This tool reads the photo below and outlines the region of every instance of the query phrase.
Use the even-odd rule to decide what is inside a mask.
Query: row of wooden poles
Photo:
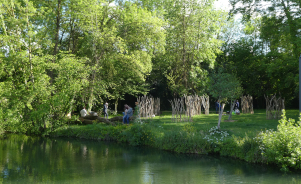
[[[265,94],[266,104],[266,118],[269,119],[278,119],[280,118],[282,114],[282,110],[286,109],[285,108],[285,99],[280,96],[282,95],[279,95],[278,99],[276,95],[266,96]]]
[[[210,109],[209,96],[205,95],[200,96],[196,95],[191,95],[189,96],[185,95],[180,98],[174,98],[173,100],[169,100],[172,108],[172,121],[175,122],[182,121],[187,122],[187,121],[191,122],[193,120],[193,116],[196,115],[202,114],[202,106],[205,115],[209,115],[209,107]],[[139,111],[138,116],[144,118],[152,118],[156,116],[160,115],[160,98],[155,98],[151,96],[143,96],[136,98],[139,105]],[[277,98],[275,94],[270,96],[265,96],[266,102],[266,115],[267,119],[277,119],[281,117],[282,109],[286,109],[284,105],[285,100],[281,98],[281,96]],[[241,108],[243,114],[249,113],[254,114],[253,105],[253,97],[249,95],[241,97]]]
[[[209,97],[210,96],[206,95],[201,96],[195,95],[190,96],[184,95],[183,97],[179,98],[174,98],[173,100],[169,100],[170,103],[172,107],[172,121],[174,122],[183,121],[187,121],[191,122],[193,120],[193,116],[196,115],[202,114],[202,109],[201,107],[203,106],[206,115],[208,115],[210,106],[209,103]]]
[[[137,101],[139,105],[139,110],[138,115],[140,119],[140,117],[147,118],[153,118],[154,114],[155,116],[160,115],[160,98],[154,98],[151,96],[142,96],[137,98]]]

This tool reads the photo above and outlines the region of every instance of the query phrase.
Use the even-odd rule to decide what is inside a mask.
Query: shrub
[[[182,129],[184,132],[189,133],[196,133],[197,131],[195,125],[195,123],[188,123],[184,125]]]
[[[196,132],[196,131],[193,127],[193,125],[186,125],[188,126],[182,128],[182,130],[178,131],[172,130],[164,131],[162,132],[162,136],[156,136],[155,147],[180,153],[190,153],[207,154],[209,149],[210,149],[210,145],[207,141],[203,139],[203,135],[200,135],[202,134]]]
[[[268,163],[275,163],[279,165],[282,169],[281,170],[285,171],[289,171],[289,168],[301,169],[301,124],[300,122],[301,118],[300,116],[299,121],[295,122],[295,120],[291,119],[287,119],[285,115],[285,111],[283,110],[282,118],[279,122],[279,125],[277,127],[277,131],[269,130],[260,133],[256,140],[260,145],[260,149],[262,154],[266,159]]]
[[[209,130],[208,135],[205,135],[204,138],[205,139],[210,143],[215,143],[215,144],[219,143],[219,141],[221,142],[229,136],[230,135],[226,132],[228,131],[222,131],[216,126],[213,127]]]
[[[143,135],[142,131],[142,127],[137,124],[132,124],[134,125],[130,125],[129,128],[124,131],[123,132],[122,134],[124,135],[126,140],[128,141],[130,145],[134,146],[138,146],[141,145],[142,141],[141,138],[142,140],[142,135]]]

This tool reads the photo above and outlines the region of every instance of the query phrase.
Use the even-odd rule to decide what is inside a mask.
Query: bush
[[[125,138],[129,143],[129,144],[133,146],[137,146],[142,145],[142,143],[143,131],[142,126],[141,126],[137,124],[133,124],[135,125],[130,125],[129,128],[122,132],[122,136],[123,134]]]
[[[285,171],[289,171],[289,168],[301,169],[301,124],[300,122],[301,118],[300,116],[299,121],[295,122],[295,120],[286,118],[285,111],[283,110],[282,118],[279,122],[279,125],[277,127],[277,131],[269,130],[260,133],[256,140],[260,145],[259,147],[263,156],[265,157],[268,163],[275,163],[279,165],[282,169],[281,170]]]
[[[255,163],[262,162],[262,155],[260,154],[259,145],[255,140],[248,137],[248,135],[244,136],[243,138],[232,135],[232,137],[225,139],[226,140],[217,146],[219,146],[219,150],[220,155],[225,156],[229,156],[240,159]]]
[[[186,124],[180,131],[170,130],[166,130],[161,133],[161,136],[156,136],[155,139],[155,143],[156,141],[155,147],[157,147],[165,150],[174,151],[180,153],[190,153],[207,154],[210,149],[210,143],[203,139],[203,135],[202,134],[197,132],[193,124]]]

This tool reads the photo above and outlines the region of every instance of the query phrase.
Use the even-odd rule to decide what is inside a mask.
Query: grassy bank
[[[234,122],[226,122],[222,121],[220,131],[215,128],[218,118],[217,114],[193,116],[193,122],[171,122],[171,112],[164,112],[159,116],[149,120],[143,120],[143,124],[137,123],[133,123],[129,125],[124,125],[110,126],[101,124],[85,125],[74,125],[62,127],[51,133],[51,136],[63,136],[84,138],[88,139],[109,140],[128,143],[135,146],[145,145],[161,149],[184,153],[211,154],[219,154],[223,156],[228,156],[241,159],[249,162],[260,163],[276,164],[284,170],[291,168],[301,169],[301,157],[296,149],[297,155],[293,156],[296,161],[289,161],[290,157],[285,160],[280,161],[276,159],[277,154],[283,150],[282,157],[286,156],[293,150],[288,150],[287,145],[279,148],[269,148],[265,145],[273,146],[269,144],[267,137],[271,137],[271,132],[277,132],[278,120],[266,120],[265,110],[258,110],[253,114],[243,114],[233,116]],[[298,110],[287,110],[287,117],[297,119],[298,115]],[[287,142],[281,142],[278,144],[289,144],[290,139],[281,138]],[[223,116],[224,121],[229,116]],[[270,154],[269,149],[272,149]],[[296,134],[291,132],[290,134]],[[275,137],[275,140],[279,138]],[[288,162],[293,164],[285,163]]]

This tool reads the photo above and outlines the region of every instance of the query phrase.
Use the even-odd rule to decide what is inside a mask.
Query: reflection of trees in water
[[[205,180],[212,183],[229,181],[231,176],[239,180],[247,178],[262,178],[255,181],[260,182],[264,181],[266,175],[281,175],[276,168],[274,169],[268,166],[263,166],[245,163],[245,162],[227,158],[199,155],[189,155],[172,153],[151,148],[133,147],[121,144],[73,139],[53,139],[34,137],[30,137],[22,135],[9,135],[8,138],[0,141],[0,163],[1,177],[6,181],[42,182],[47,181],[60,182],[72,180],[73,183],[93,182],[90,180],[97,179],[109,183],[159,183],[163,181],[174,183],[192,183]],[[299,176],[296,181],[300,181]]]
[[[1,178],[5,177],[7,181],[19,180],[23,180],[39,182],[48,180],[51,181],[62,180],[66,179],[87,178],[104,173],[107,171],[122,167],[124,162],[129,162],[128,166],[135,167],[136,164],[132,165],[131,152],[127,150],[122,146],[116,145],[112,147],[112,144],[89,141],[66,139],[52,139],[14,135],[8,135],[8,138],[0,142],[0,149],[1,151],[0,158]],[[122,155],[126,155],[126,160],[121,159]],[[135,159],[135,163],[139,160]]]

